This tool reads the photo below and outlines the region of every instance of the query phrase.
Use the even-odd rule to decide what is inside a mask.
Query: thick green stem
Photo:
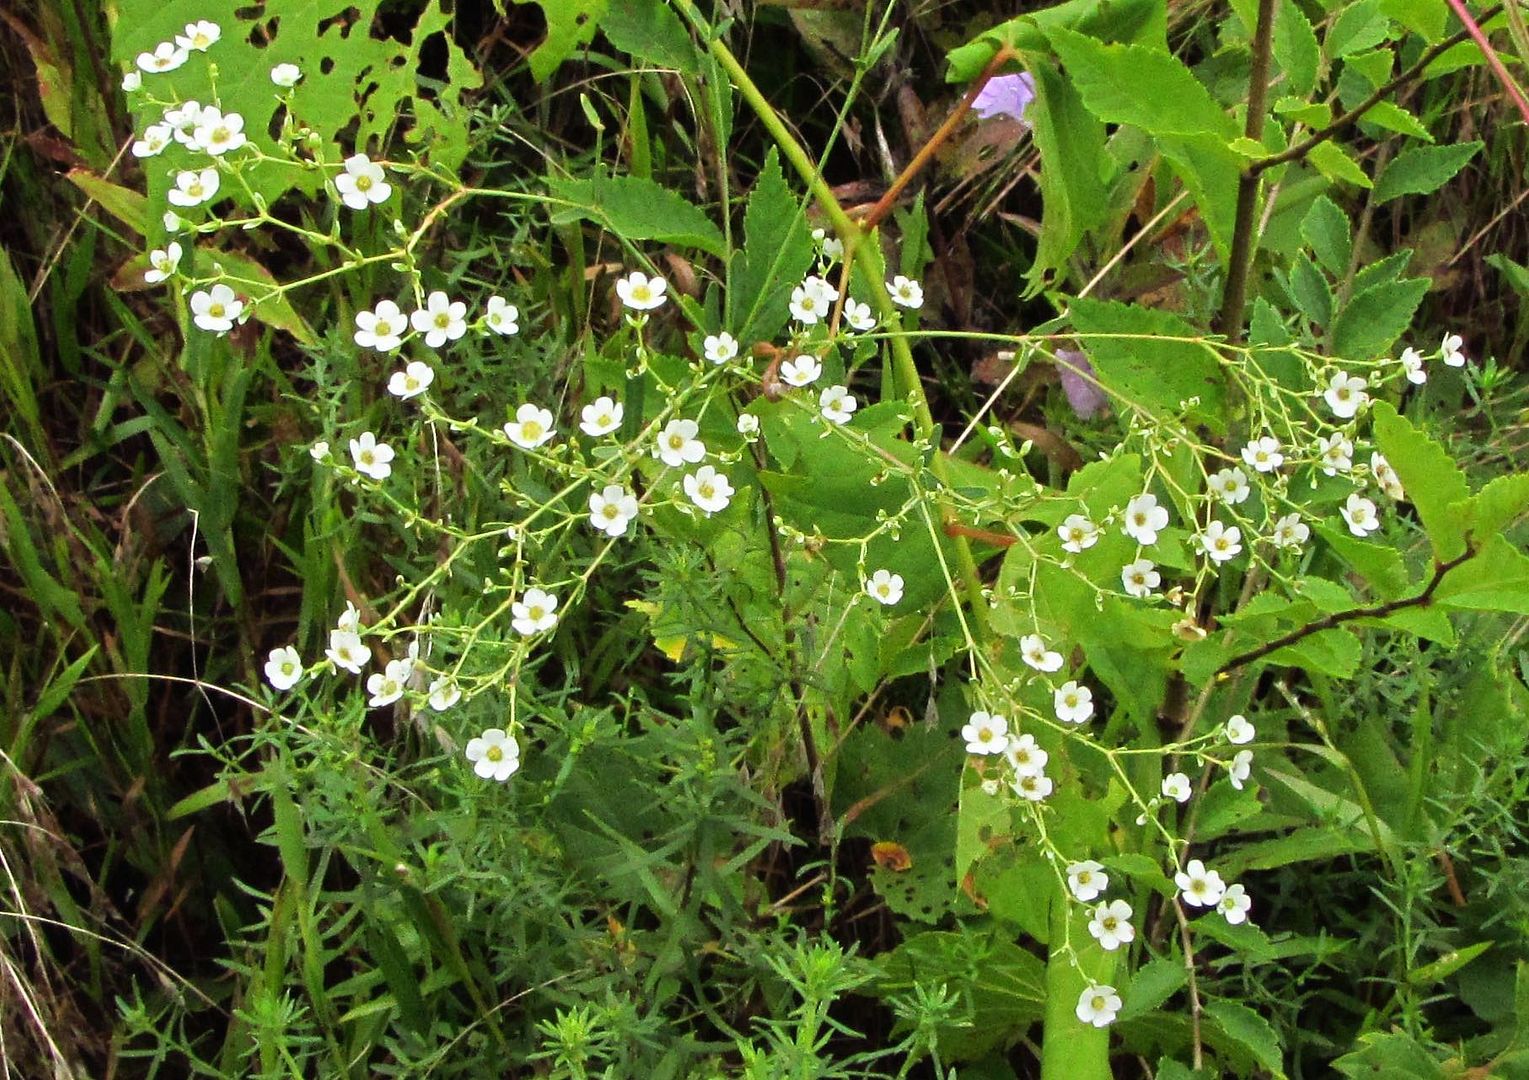
[[[828,217],[836,233],[863,272],[871,289],[871,301],[884,323],[895,326],[901,323],[901,311],[887,292],[875,246],[867,242],[867,234],[847,214],[807,153],[724,42],[710,31],[689,0],[676,0],[676,4],[745,100]],[[933,439],[938,428],[923,392],[921,379],[907,337],[893,334],[890,341],[894,371],[913,413],[914,428],[919,439]],[[976,640],[985,646],[991,639],[988,606],[976,561],[966,537],[956,535],[953,540],[957,571],[967,594]],[[937,446],[929,467],[940,484],[950,484],[948,464]]]

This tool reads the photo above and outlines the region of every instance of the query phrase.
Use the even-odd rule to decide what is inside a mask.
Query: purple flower
[[[1000,115],[1007,115],[1024,124],[1026,108],[1036,97],[1034,79],[1028,72],[1018,74],[1002,75],[991,78],[972,103],[973,110],[984,120]]]
[[[1055,361],[1061,384],[1069,403],[1078,417],[1085,420],[1092,418],[1107,402],[1107,396],[1097,383],[1095,372],[1085,353],[1072,350],[1058,349],[1055,353]]]

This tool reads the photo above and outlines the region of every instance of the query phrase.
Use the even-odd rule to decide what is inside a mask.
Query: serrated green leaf
[[[1052,27],[1068,27],[1102,40],[1130,42],[1161,50],[1166,49],[1166,6],[1159,0],[1067,0],[1004,22],[984,32],[971,42],[950,52],[947,57],[947,81],[967,82],[983,71],[1002,45],[1023,52],[1040,52],[1049,49],[1045,31]]]
[[[1299,311],[1315,326],[1325,327],[1330,323],[1332,316],[1333,295],[1326,279],[1308,256],[1302,251],[1293,260],[1289,276],[1289,292]]]
[[[1302,10],[1293,0],[1281,0],[1273,31],[1273,50],[1276,62],[1286,75],[1289,91],[1296,95],[1303,96],[1310,94],[1317,84],[1322,62],[1321,51],[1314,29]]]
[[[1364,121],[1387,130],[1411,136],[1430,143],[1434,141],[1432,134],[1412,113],[1390,101],[1381,100],[1363,115]]]
[[[1301,225],[1301,233],[1322,266],[1335,277],[1346,275],[1352,252],[1352,239],[1348,216],[1328,196],[1322,195],[1313,201]]]
[[[1345,150],[1332,141],[1327,141],[1313,147],[1308,156],[1308,160],[1326,178],[1333,181],[1351,183],[1364,188],[1372,187],[1371,181],[1356,160]]]
[[[1387,17],[1381,13],[1379,0],[1357,0],[1343,9],[1327,32],[1324,42],[1324,50],[1329,59],[1337,59],[1352,53],[1372,48],[1385,39],[1387,28]]]
[[[588,179],[548,178],[548,187],[553,195],[569,204],[552,214],[553,222],[563,223],[580,219],[592,220],[626,240],[651,240],[699,249],[720,257],[725,254],[725,242],[721,231],[706,214],[679,194],[652,181],[628,176],[597,175]]]
[[[1427,279],[1415,278],[1376,285],[1354,294],[1332,322],[1332,347],[1335,355],[1350,360],[1365,360],[1387,353],[1403,333],[1411,326],[1413,317],[1430,284]]]
[[[1185,410],[1187,416],[1221,433],[1226,430],[1225,387],[1220,366],[1214,353],[1196,340],[1202,336],[1194,326],[1167,312],[1118,303],[1079,298],[1073,301],[1069,311],[1074,327],[1086,337],[1083,344],[1104,387],[1152,410],[1170,414],[1180,412],[1181,404],[1197,397],[1200,403]]]
[[[1376,402],[1372,414],[1376,444],[1396,472],[1418,512],[1437,559],[1443,561],[1457,557],[1464,549],[1463,516],[1451,506],[1468,498],[1470,490],[1464,473],[1442,446],[1415,427],[1387,402]]]
[[[638,59],[695,76],[700,72],[697,54],[689,34],[679,16],[662,0],[625,0],[612,4],[608,5],[599,22],[599,28],[616,47]]]
[[[1442,37],[1447,18],[1448,9],[1446,0],[1381,0],[1380,9],[1385,15],[1419,34],[1431,44]]]
[[[591,41],[607,8],[608,0],[516,0],[517,4],[533,2],[542,8],[547,25],[546,36],[531,54],[529,60],[532,76],[538,82],[543,82],[563,63]]]
[[[1322,102],[1309,102],[1299,98],[1285,98],[1275,104],[1274,111],[1279,115],[1312,128],[1323,128],[1332,121],[1332,106]]]
[[[1248,1007],[1232,1001],[1211,1001],[1204,1005],[1204,1014],[1215,1026],[1208,1034],[1208,1040],[1215,1046],[1218,1042],[1216,1029],[1234,1044],[1247,1052],[1257,1064],[1277,1078],[1284,1078],[1282,1053],[1277,1033],[1270,1023]]]
[[[787,322],[790,289],[804,277],[813,260],[813,244],[801,205],[786,183],[775,148],[770,148],[747,203],[744,218],[744,247],[734,256],[727,294],[727,327],[745,344],[773,336]]]
[[[1103,179],[1109,165],[1105,152],[1105,128],[1085,107],[1075,87],[1046,62],[1031,69],[1036,83],[1036,98],[1026,112],[1032,124],[1032,137],[1041,155],[1040,184],[1042,199],[1041,231],[1035,257],[1027,273],[1028,295],[1035,295],[1049,284],[1051,272],[1064,266],[1084,236],[1109,218],[1108,188]]]
[[[1123,1020],[1128,1020],[1148,1013],[1160,1007],[1187,983],[1187,972],[1182,961],[1157,956],[1134,973],[1125,991],[1119,1017]]]
[[[1465,143],[1436,146],[1413,147],[1399,154],[1389,163],[1376,182],[1375,199],[1378,206],[1407,194],[1431,194],[1456,175],[1482,147],[1480,140]]]
[[[1346,1077],[1367,1080],[1444,1080],[1446,1072],[1430,1052],[1408,1034],[1397,1032],[1369,1032],[1360,1036],[1360,1048],[1334,1061],[1332,1066]]]

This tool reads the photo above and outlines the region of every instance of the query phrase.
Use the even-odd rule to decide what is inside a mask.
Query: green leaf
[[[1332,1066],[1346,1077],[1367,1080],[1444,1080],[1447,1074],[1430,1052],[1408,1034],[1398,1032],[1369,1032],[1360,1036],[1361,1048],[1334,1061]]]
[[[1204,1005],[1204,1013],[1214,1026],[1208,1034],[1208,1041],[1222,1049],[1227,1041],[1247,1052],[1257,1064],[1277,1078],[1284,1078],[1282,1054],[1277,1034],[1268,1021],[1246,1006],[1230,1001],[1211,1001]],[[1224,1040],[1217,1037],[1216,1028],[1224,1035]]]
[[[1446,0],[1381,0],[1380,9],[1385,15],[1419,34],[1430,44],[1442,37],[1446,23],[1448,10]]]
[[[1332,316],[1333,295],[1330,286],[1321,272],[1304,252],[1299,252],[1293,261],[1289,276],[1289,292],[1299,311],[1315,326],[1325,327],[1330,323]]]
[[[1334,552],[1369,582],[1380,598],[1387,599],[1397,596],[1408,587],[1409,579],[1401,556],[1394,548],[1355,537],[1346,530],[1323,524],[1316,525],[1315,531]]]
[[[1108,188],[1104,177],[1110,166],[1105,150],[1105,126],[1086,109],[1075,87],[1048,63],[1033,67],[1037,96],[1026,111],[1032,126],[1032,137],[1041,156],[1040,183],[1042,199],[1041,231],[1034,260],[1027,273],[1028,295],[1035,295],[1050,283],[1051,272],[1064,266],[1085,235],[1109,217]]]
[[[1377,206],[1405,195],[1432,193],[1456,175],[1482,147],[1480,140],[1457,144],[1415,147],[1398,154],[1388,165],[1376,181],[1375,198]]]
[[[1502,611],[1529,615],[1529,556],[1518,550],[1504,537],[1498,534],[1485,541],[1480,551],[1471,559],[1448,573],[1434,595],[1438,603],[1454,609],[1485,611]]]
[[[1007,46],[1018,51],[1041,52],[1049,49],[1045,30],[1055,27],[1069,27],[1102,40],[1132,42],[1161,50],[1166,49],[1166,6],[1159,0],[1067,0],[1009,20],[984,32],[971,42],[950,52],[947,57],[947,82],[965,82],[974,79],[983,71],[1001,46]]]
[[[1332,121],[1332,110],[1330,105],[1322,102],[1308,102],[1302,99],[1290,97],[1282,99],[1275,104],[1274,109],[1275,113],[1315,129],[1327,126]]]
[[[1326,141],[1312,148],[1308,155],[1308,160],[1324,177],[1335,182],[1348,182],[1364,188],[1372,187],[1371,182],[1358,163],[1349,153],[1332,141]]]
[[[1299,96],[1309,95],[1317,84],[1322,62],[1320,47],[1311,23],[1294,0],[1281,0],[1273,31],[1273,50],[1276,61],[1286,75],[1289,92]]]
[[[1386,16],[1379,11],[1379,0],[1357,0],[1341,12],[1328,31],[1324,43],[1325,51],[1330,59],[1338,59],[1349,54],[1374,47],[1384,40],[1388,29]]]
[[[1378,102],[1364,114],[1363,121],[1381,128],[1414,137],[1432,143],[1434,139],[1431,133],[1412,113],[1390,101],[1383,100]]]
[[[690,35],[680,18],[664,0],[621,0],[609,6],[599,21],[599,26],[611,43],[635,58],[691,75],[699,74],[700,68]],[[562,0],[553,6],[565,6]]]
[[[1512,523],[1529,511],[1529,472],[1498,476],[1487,483],[1474,497],[1451,504],[1448,513],[1459,516],[1461,529],[1479,540],[1502,532]]]
[[[1464,473],[1441,445],[1417,429],[1388,403],[1378,401],[1373,408],[1373,423],[1377,446],[1394,468],[1416,509],[1438,560],[1443,561],[1456,557],[1464,550],[1463,515],[1451,505],[1467,499],[1471,493]]]
[[[1148,1013],[1158,1008],[1187,983],[1187,972],[1182,962],[1164,957],[1158,957],[1151,960],[1134,974],[1124,996],[1119,1018],[1126,1020]]]
[[[1414,278],[1374,286],[1353,295],[1334,320],[1332,326],[1332,347],[1335,355],[1348,360],[1366,360],[1387,353],[1400,336],[1411,326],[1413,317],[1430,284],[1429,279]]]
[[[1067,29],[1058,28],[1049,32],[1049,40],[1089,109],[1106,122],[1136,125],[1154,136],[1213,134],[1226,143],[1239,134],[1236,123],[1186,65],[1170,54],[1135,45],[1107,44]]]
[[[1352,252],[1352,239],[1348,216],[1327,196],[1321,195],[1314,200],[1301,225],[1301,233],[1323,267],[1336,278],[1346,275]]]
[[[1514,290],[1521,296],[1529,296],[1529,268],[1514,261],[1510,258],[1500,253],[1494,253],[1485,257],[1485,262],[1502,272]]]
[[[1198,403],[1183,410],[1187,417],[1220,433],[1226,432],[1225,387],[1218,359],[1212,350],[1199,342],[1201,331],[1169,312],[1119,303],[1080,298],[1073,301],[1068,311],[1075,329],[1083,335],[1122,335],[1089,337],[1082,342],[1104,388],[1154,412],[1176,414],[1189,399],[1198,398]]]
[[[85,169],[75,167],[67,175],[67,179],[110,213],[140,236],[145,236],[148,218],[147,199],[142,193],[111,182]]]
[[[570,204],[553,214],[555,224],[584,219],[595,221],[625,240],[654,240],[702,250],[720,257],[725,254],[725,241],[719,228],[699,209],[679,194],[652,181],[626,176],[597,175],[588,179],[548,178],[548,188],[554,196]]]
[[[1335,678],[1345,679],[1354,676],[1362,657],[1362,647],[1358,638],[1351,632],[1342,628],[1328,628],[1320,631],[1273,652],[1266,658],[1265,662],[1321,672]]]
[[[813,260],[813,244],[801,205],[784,179],[776,149],[770,148],[748,200],[744,217],[744,247],[733,257],[727,293],[727,326],[744,343],[770,338],[787,323],[790,289],[804,277]]]
[[[543,82],[563,63],[591,41],[606,11],[608,0],[516,0],[517,3],[533,2],[542,8],[547,24],[546,36],[531,54],[529,60],[532,76],[538,82]]]

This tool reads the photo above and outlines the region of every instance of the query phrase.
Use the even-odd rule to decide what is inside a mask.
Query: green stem
[[[814,162],[723,41],[712,33],[689,0],[674,1],[756,116],[827,215],[842,243],[865,275],[871,291],[871,300],[883,322],[891,326],[901,325],[901,312],[886,289],[875,246],[864,242],[867,235],[846,213]],[[913,412],[916,435],[923,440],[933,439],[938,428],[923,392],[920,375],[907,338],[900,334],[889,337],[895,374]],[[966,537],[955,536],[953,542],[957,569],[970,605],[976,640],[983,645],[992,640],[987,603],[976,561]],[[942,485],[950,485],[949,464],[937,447],[929,468]],[[942,501],[940,514],[947,516]]]

